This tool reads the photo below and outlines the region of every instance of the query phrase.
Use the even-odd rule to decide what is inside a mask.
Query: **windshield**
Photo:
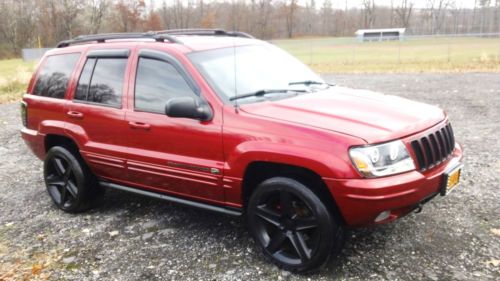
[[[314,87],[324,82],[321,78],[306,66],[295,58],[278,48],[270,44],[243,46],[196,52],[189,55],[189,57],[208,82],[217,93],[225,102],[229,102],[232,97],[265,90],[282,89],[298,90],[302,92],[306,89],[313,87],[310,83],[296,83],[302,81],[315,81]],[[272,99],[283,98],[296,96],[286,92],[278,96],[274,95],[267,96],[263,95],[250,95],[242,99],[238,99],[238,103],[248,103]]]

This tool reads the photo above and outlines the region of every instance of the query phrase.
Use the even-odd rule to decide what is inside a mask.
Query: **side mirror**
[[[172,98],[167,102],[165,109],[166,116],[173,117],[186,118],[197,119],[203,121],[208,121],[212,119],[212,112],[210,107],[201,98],[187,97],[178,97]]]

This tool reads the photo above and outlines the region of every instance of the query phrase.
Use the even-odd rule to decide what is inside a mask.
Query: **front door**
[[[225,200],[222,188],[223,153],[222,146],[222,126],[220,117],[204,122],[198,120],[185,118],[172,118],[165,115],[165,107],[170,98],[179,97],[200,96],[201,94],[195,83],[176,59],[166,53],[150,50],[141,50],[137,55],[135,70],[135,84],[131,89],[134,93],[129,100],[129,104],[126,118],[129,128],[128,140],[130,149],[127,167],[130,182],[138,186],[158,191],[164,191],[174,194],[210,202],[221,203]]]

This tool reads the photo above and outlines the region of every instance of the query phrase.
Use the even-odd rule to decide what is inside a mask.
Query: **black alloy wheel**
[[[96,184],[95,178],[85,165],[80,156],[75,152],[71,152],[71,150],[64,147],[57,146],[50,149],[47,154],[44,163],[44,177],[47,190],[51,198],[57,207],[67,212],[79,212],[88,208],[93,200],[96,194],[93,190]]]
[[[266,256],[270,257],[273,262],[279,266],[291,271],[298,272],[308,271],[319,267],[325,263],[333,252],[336,245],[336,239],[341,239],[337,234],[340,230],[341,226],[331,214],[327,207],[314,192],[299,182],[289,178],[277,177],[265,181],[257,187],[256,191],[252,195],[248,207],[247,213],[250,230]]]

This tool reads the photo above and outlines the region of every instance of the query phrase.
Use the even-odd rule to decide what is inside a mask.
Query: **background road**
[[[373,279],[429,280],[500,280],[500,194],[499,190],[500,170],[500,74],[471,74],[324,75],[327,80],[335,79],[340,85],[380,91],[442,106],[449,113],[457,139],[465,148],[465,168],[461,185],[447,197],[435,199],[425,206],[421,214],[412,214],[394,223],[374,228],[353,230],[349,234],[345,249],[339,259],[331,262],[321,272],[304,276],[291,274],[280,270],[266,261],[250,238],[242,220],[114,191],[108,192],[102,205],[84,214],[70,215],[57,210],[52,204],[44,188],[41,162],[32,155],[19,137],[20,120],[17,103],[0,105],[0,279],[20,279],[24,276],[32,279],[77,280],[289,280]]]

